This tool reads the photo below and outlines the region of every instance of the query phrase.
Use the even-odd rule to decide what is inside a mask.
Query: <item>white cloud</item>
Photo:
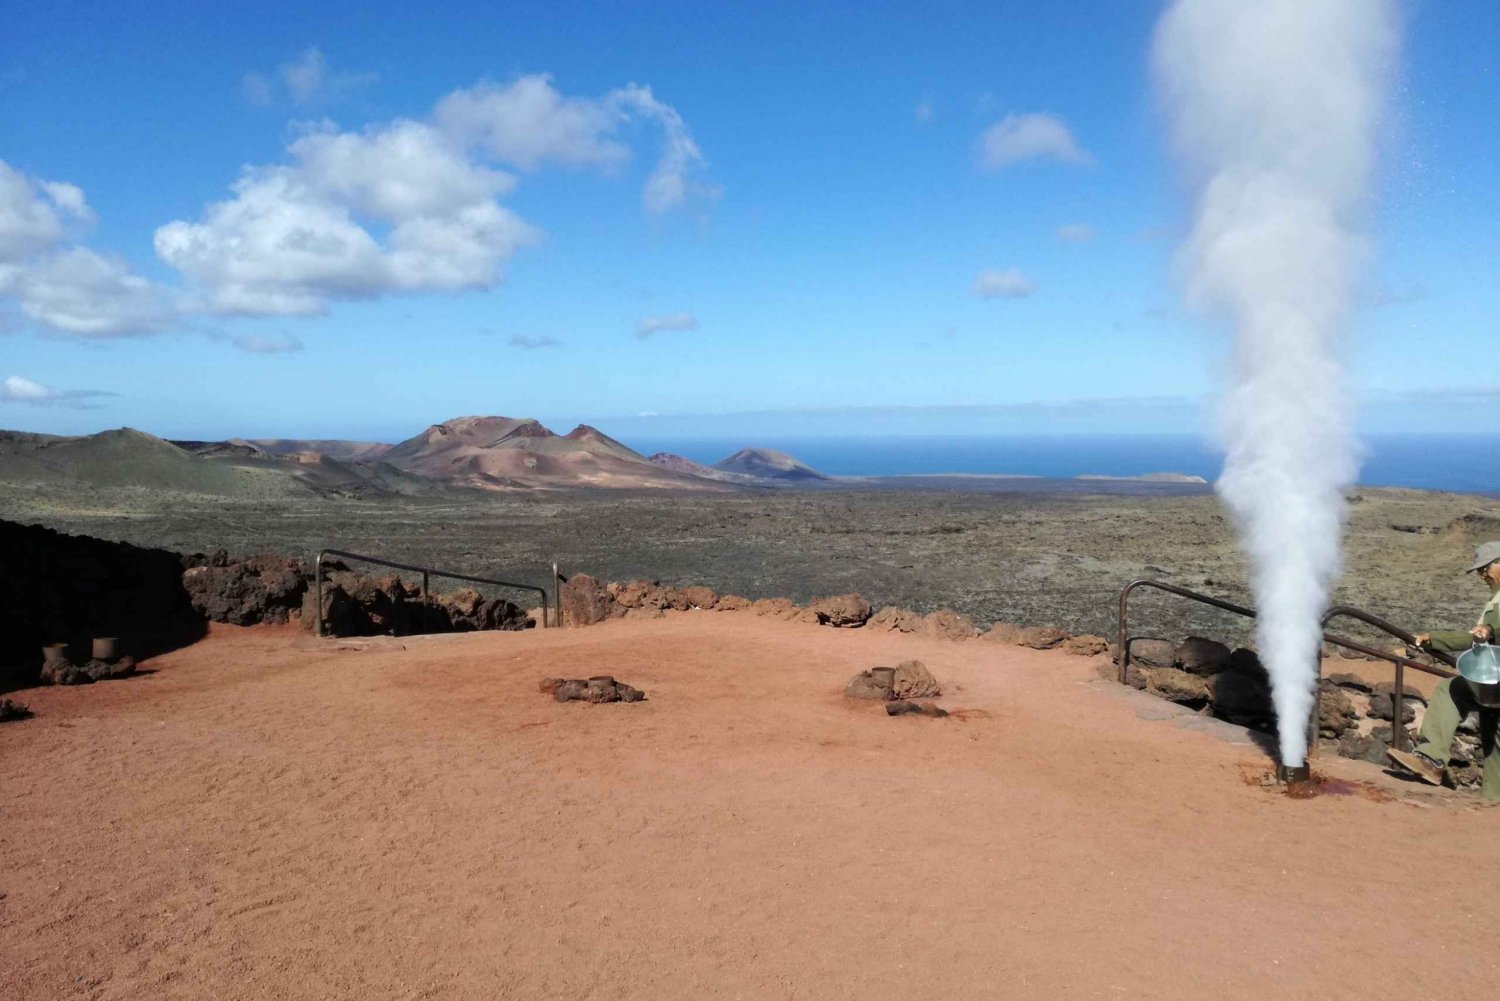
[[[1096,234],[1092,227],[1081,223],[1060,225],[1055,232],[1056,238],[1062,242],[1075,243],[1081,243],[1091,241]]]
[[[172,222],[156,231],[157,255],[187,276],[202,310],[249,315],[322,313],[329,300],[371,298],[392,291],[452,291],[493,287],[501,281],[503,265],[518,247],[535,241],[540,233],[494,200],[513,187],[513,177],[469,160],[446,136],[427,124],[401,120],[361,133],[315,133],[296,140],[289,148],[294,164],[248,170],[234,186],[235,199],[209,206],[202,223]],[[383,242],[355,217],[385,230]]]
[[[300,106],[335,103],[359,88],[375,82],[377,74],[337,72],[330,70],[326,59],[317,47],[309,47],[294,60],[281,64],[273,74],[254,72],[246,73],[241,81],[241,93],[250,104],[268,106],[275,103],[279,92],[283,92],[291,102]]]
[[[1078,144],[1066,123],[1059,117],[1045,113],[1010,114],[981,133],[980,152],[982,166],[997,169],[1032,159],[1054,159],[1065,163],[1088,164],[1093,162],[1093,156]]]
[[[122,259],[102,256],[69,241],[73,224],[90,223],[94,218],[82,190],[74,184],[31,178],[0,160],[0,296],[14,298],[25,317],[55,331],[86,337],[113,337],[152,332],[168,324],[174,312],[165,293],[134,273]]]
[[[536,337],[518,334],[511,337],[508,342],[510,346],[529,350],[558,347],[562,343],[551,336],[545,336]]]
[[[31,178],[0,159],[0,266],[17,263],[55,248],[66,238],[69,224],[93,222],[93,215],[86,203],[82,190],[75,185]]]
[[[293,353],[303,350],[303,343],[292,334],[282,333],[274,335],[245,334],[234,337],[230,341],[236,348],[250,353],[265,354]]]
[[[642,339],[646,339],[659,332],[697,330],[698,322],[693,313],[686,311],[673,314],[642,318],[637,323],[636,336]]]
[[[433,120],[451,136],[519,169],[530,172],[550,162],[568,166],[612,167],[629,159],[631,151],[618,135],[633,120],[656,125],[664,135],[661,155],[641,194],[647,211],[660,214],[681,206],[693,195],[712,197],[717,190],[693,177],[707,166],[678,111],[656,99],[648,86],[632,84],[613,90],[598,98],[565,97],[553,87],[550,76],[538,74],[521,77],[508,85],[484,84],[450,93],[437,104]]]
[[[935,110],[933,102],[929,99],[923,99],[916,104],[913,112],[915,120],[919,123],[927,123],[933,120]]]
[[[103,256],[77,245],[6,272],[0,269],[0,293],[15,295],[25,316],[56,331],[89,338],[108,338],[151,333],[165,328],[174,318],[174,307],[161,289],[131,272],[128,264],[119,258]]]
[[[490,164],[499,162],[527,171],[549,164],[611,168],[631,155],[619,132],[630,121],[646,121],[661,129],[665,148],[641,195],[648,211],[664,212],[709,189],[693,178],[704,161],[676,110],[656,100],[648,88],[630,85],[597,98],[569,98],[557,92],[545,76],[527,76],[505,86],[487,84],[451,93],[438,103],[429,121],[399,119],[354,132],[323,126],[290,143],[288,163],[246,169],[232,188],[233,198],[208,206],[199,222],[174,221],[157,229],[154,245],[160,258],[186,276],[197,310],[244,315],[311,314],[325,312],[330,301],[371,298],[394,292],[488,289],[501,283],[504,265],[519,248],[540,240],[541,233],[498,201],[516,187],[516,177]]]
[[[92,408],[91,400],[116,394],[94,390],[62,390],[43,385],[21,376],[11,375],[0,381],[0,403],[22,403],[49,406],[65,406],[77,408]]]
[[[984,298],[1016,298],[1028,296],[1035,290],[1035,283],[1017,268],[1013,267],[1005,270],[994,269],[982,271],[977,275],[971,288],[973,293]]]

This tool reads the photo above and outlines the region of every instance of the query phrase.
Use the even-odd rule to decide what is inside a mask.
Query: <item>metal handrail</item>
[[[1456,672],[1417,661],[1326,632],[1328,622],[1343,617],[1359,620],[1409,644],[1416,643],[1413,634],[1373,614],[1352,606],[1341,605],[1329,608],[1320,620],[1324,641],[1395,665],[1395,679],[1392,700],[1392,746],[1400,750],[1404,745],[1405,731],[1400,719],[1404,708],[1404,671],[1408,667],[1441,677],[1456,677]],[[1123,588],[1119,596],[1118,641],[1120,650],[1119,683],[1126,684],[1129,664],[1128,597],[1138,588],[1149,587],[1251,618],[1257,618],[1255,609],[1165,582],[1142,578],[1131,581]],[[1321,694],[1320,685],[1314,689],[1314,709],[1309,725],[1309,753],[1317,747],[1316,732]],[[1451,666],[1454,662],[1451,655],[1433,650],[1431,655]],[[1321,658],[1318,675],[1321,680]]]
[[[1398,750],[1405,749],[1405,729],[1402,719],[1405,707],[1405,671],[1407,667],[1440,677],[1450,678],[1458,676],[1455,671],[1434,666],[1328,634],[1326,629],[1329,622],[1340,617],[1352,618],[1374,627],[1410,645],[1415,645],[1415,635],[1373,614],[1352,606],[1334,606],[1325,613],[1320,622],[1325,631],[1325,639],[1340,646],[1389,661],[1395,665],[1392,699],[1392,747]],[[1430,651],[1432,656],[1451,666],[1455,663],[1453,656],[1441,651]]]
[[[552,565],[552,577],[553,599],[555,610],[554,622],[558,627],[562,627],[561,584],[568,582],[568,577],[560,572],[558,561],[554,561]]]
[[[316,609],[315,634],[319,637],[324,636],[324,620],[322,599],[323,561],[325,556],[333,556],[343,559],[349,559],[421,574],[421,590],[423,606],[427,606],[429,593],[429,577],[434,576],[480,584],[536,592],[541,596],[542,627],[547,628],[547,591],[542,587],[468,575],[422,566],[405,564],[371,556],[335,549],[324,549],[319,552],[315,562],[314,584]]]

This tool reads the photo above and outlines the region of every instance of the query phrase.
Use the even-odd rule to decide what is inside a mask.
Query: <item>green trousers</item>
[[[1500,722],[1500,709],[1481,708],[1476,702],[1466,681],[1461,678],[1451,678],[1438,683],[1428,704],[1421,729],[1422,741],[1416,750],[1444,764],[1449,760],[1458,726],[1469,712],[1478,710],[1481,741],[1484,755],[1483,772],[1483,799],[1500,802],[1500,744],[1497,740],[1497,726]]]

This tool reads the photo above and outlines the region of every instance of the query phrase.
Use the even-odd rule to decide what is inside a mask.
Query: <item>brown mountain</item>
[[[625,445],[584,424],[562,437],[532,419],[497,417],[461,417],[428,427],[424,432],[392,447],[380,459],[406,472],[468,486],[491,489],[515,487],[659,487],[683,489],[719,489],[718,483],[655,466]]]
[[[760,448],[744,448],[712,465],[716,470],[747,475],[762,480],[797,481],[824,480],[828,477],[787,454],[776,450]]]
[[[294,453],[315,452],[333,459],[368,462],[381,458],[392,446],[387,443],[321,439],[252,439],[242,443],[257,447],[271,454],[286,455]],[[241,439],[232,439],[231,442],[239,443]]]

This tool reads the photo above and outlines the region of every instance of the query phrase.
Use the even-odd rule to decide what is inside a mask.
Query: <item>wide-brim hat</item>
[[[1477,547],[1474,554],[1474,562],[1467,572],[1475,572],[1481,570],[1500,559],[1500,541],[1487,541]]]

